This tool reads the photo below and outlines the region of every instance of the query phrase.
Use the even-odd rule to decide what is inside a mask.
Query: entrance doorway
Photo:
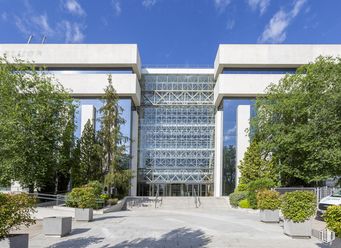
[[[209,184],[176,184],[172,183],[174,184],[149,184],[149,188],[150,196],[175,196],[173,197],[182,196],[208,196],[210,195],[211,185]]]

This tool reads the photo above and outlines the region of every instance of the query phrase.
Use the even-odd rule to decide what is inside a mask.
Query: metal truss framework
[[[139,126],[140,133],[139,154],[139,181],[149,183],[191,183],[204,184],[213,183],[214,151],[214,123],[215,125],[213,99],[214,81],[212,75],[144,75],[141,81],[142,93],[142,103],[140,109],[140,119]]]

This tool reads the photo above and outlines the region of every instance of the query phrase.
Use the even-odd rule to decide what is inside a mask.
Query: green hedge
[[[244,199],[239,202],[239,207],[242,208],[250,208],[250,204],[248,200],[246,199]]]
[[[276,184],[273,180],[266,178],[262,178],[258,179],[249,183],[248,186],[248,190],[249,192],[247,198],[249,200],[250,206],[251,208],[256,209],[257,207],[257,200],[256,195],[258,191],[268,189],[274,188]]]
[[[27,227],[36,222],[32,217],[32,213],[35,213],[34,207],[35,203],[35,199],[31,197],[24,193],[18,194],[6,194],[0,193],[0,240],[1,240],[8,236],[10,231],[14,229],[19,229],[23,224]]]
[[[334,232],[338,238],[341,238],[341,206],[331,206],[329,207],[328,207],[323,217],[327,225],[327,228]]]
[[[310,219],[316,212],[316,196],[314,192],[308,191],[296,191],[290,192],[284,194],[282,198],[281,210],[285,219],[291,220],[294,222],[303,222]]]
[[[280,208],[281,202],[279,193],[275,191],[267,190],[263,190],[258,192],[256,197],[257,199],[257,205],[258,209],[265,210],[276,210]]]
[[[77,188],[73,188],[71,192],[68,195],[66,205],[70,207],[81,208],[97,208],[97,198],[92,187],[81,187]]]
[[[233,207],[237,207],[239,206],[239,202],[242,200],[246,199],[248,194],[248,192],[244,191],[239,191],[241,192],[236,191],[238,192],[231,193],[229,196],[230,205]]]

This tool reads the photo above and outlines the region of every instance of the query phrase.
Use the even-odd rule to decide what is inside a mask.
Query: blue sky
[[[217,48],[219,43],[341,43],[341,0],[30,0],[0,0],[0,43],[25,43],[30,34],[34,34],[33,43],[39,43],[43,35],[47,36],[46,43],[138,43],[143,64],[162,65],[212,65]]]

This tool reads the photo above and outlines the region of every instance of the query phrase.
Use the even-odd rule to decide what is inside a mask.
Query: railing
[[[64,194],[56,194],[36,193],[27,193],[30,195],[34,197],[38,200],[37,202],[37,206],[40,207],[55,206],[63,204],[67,201],[67,196]]]

